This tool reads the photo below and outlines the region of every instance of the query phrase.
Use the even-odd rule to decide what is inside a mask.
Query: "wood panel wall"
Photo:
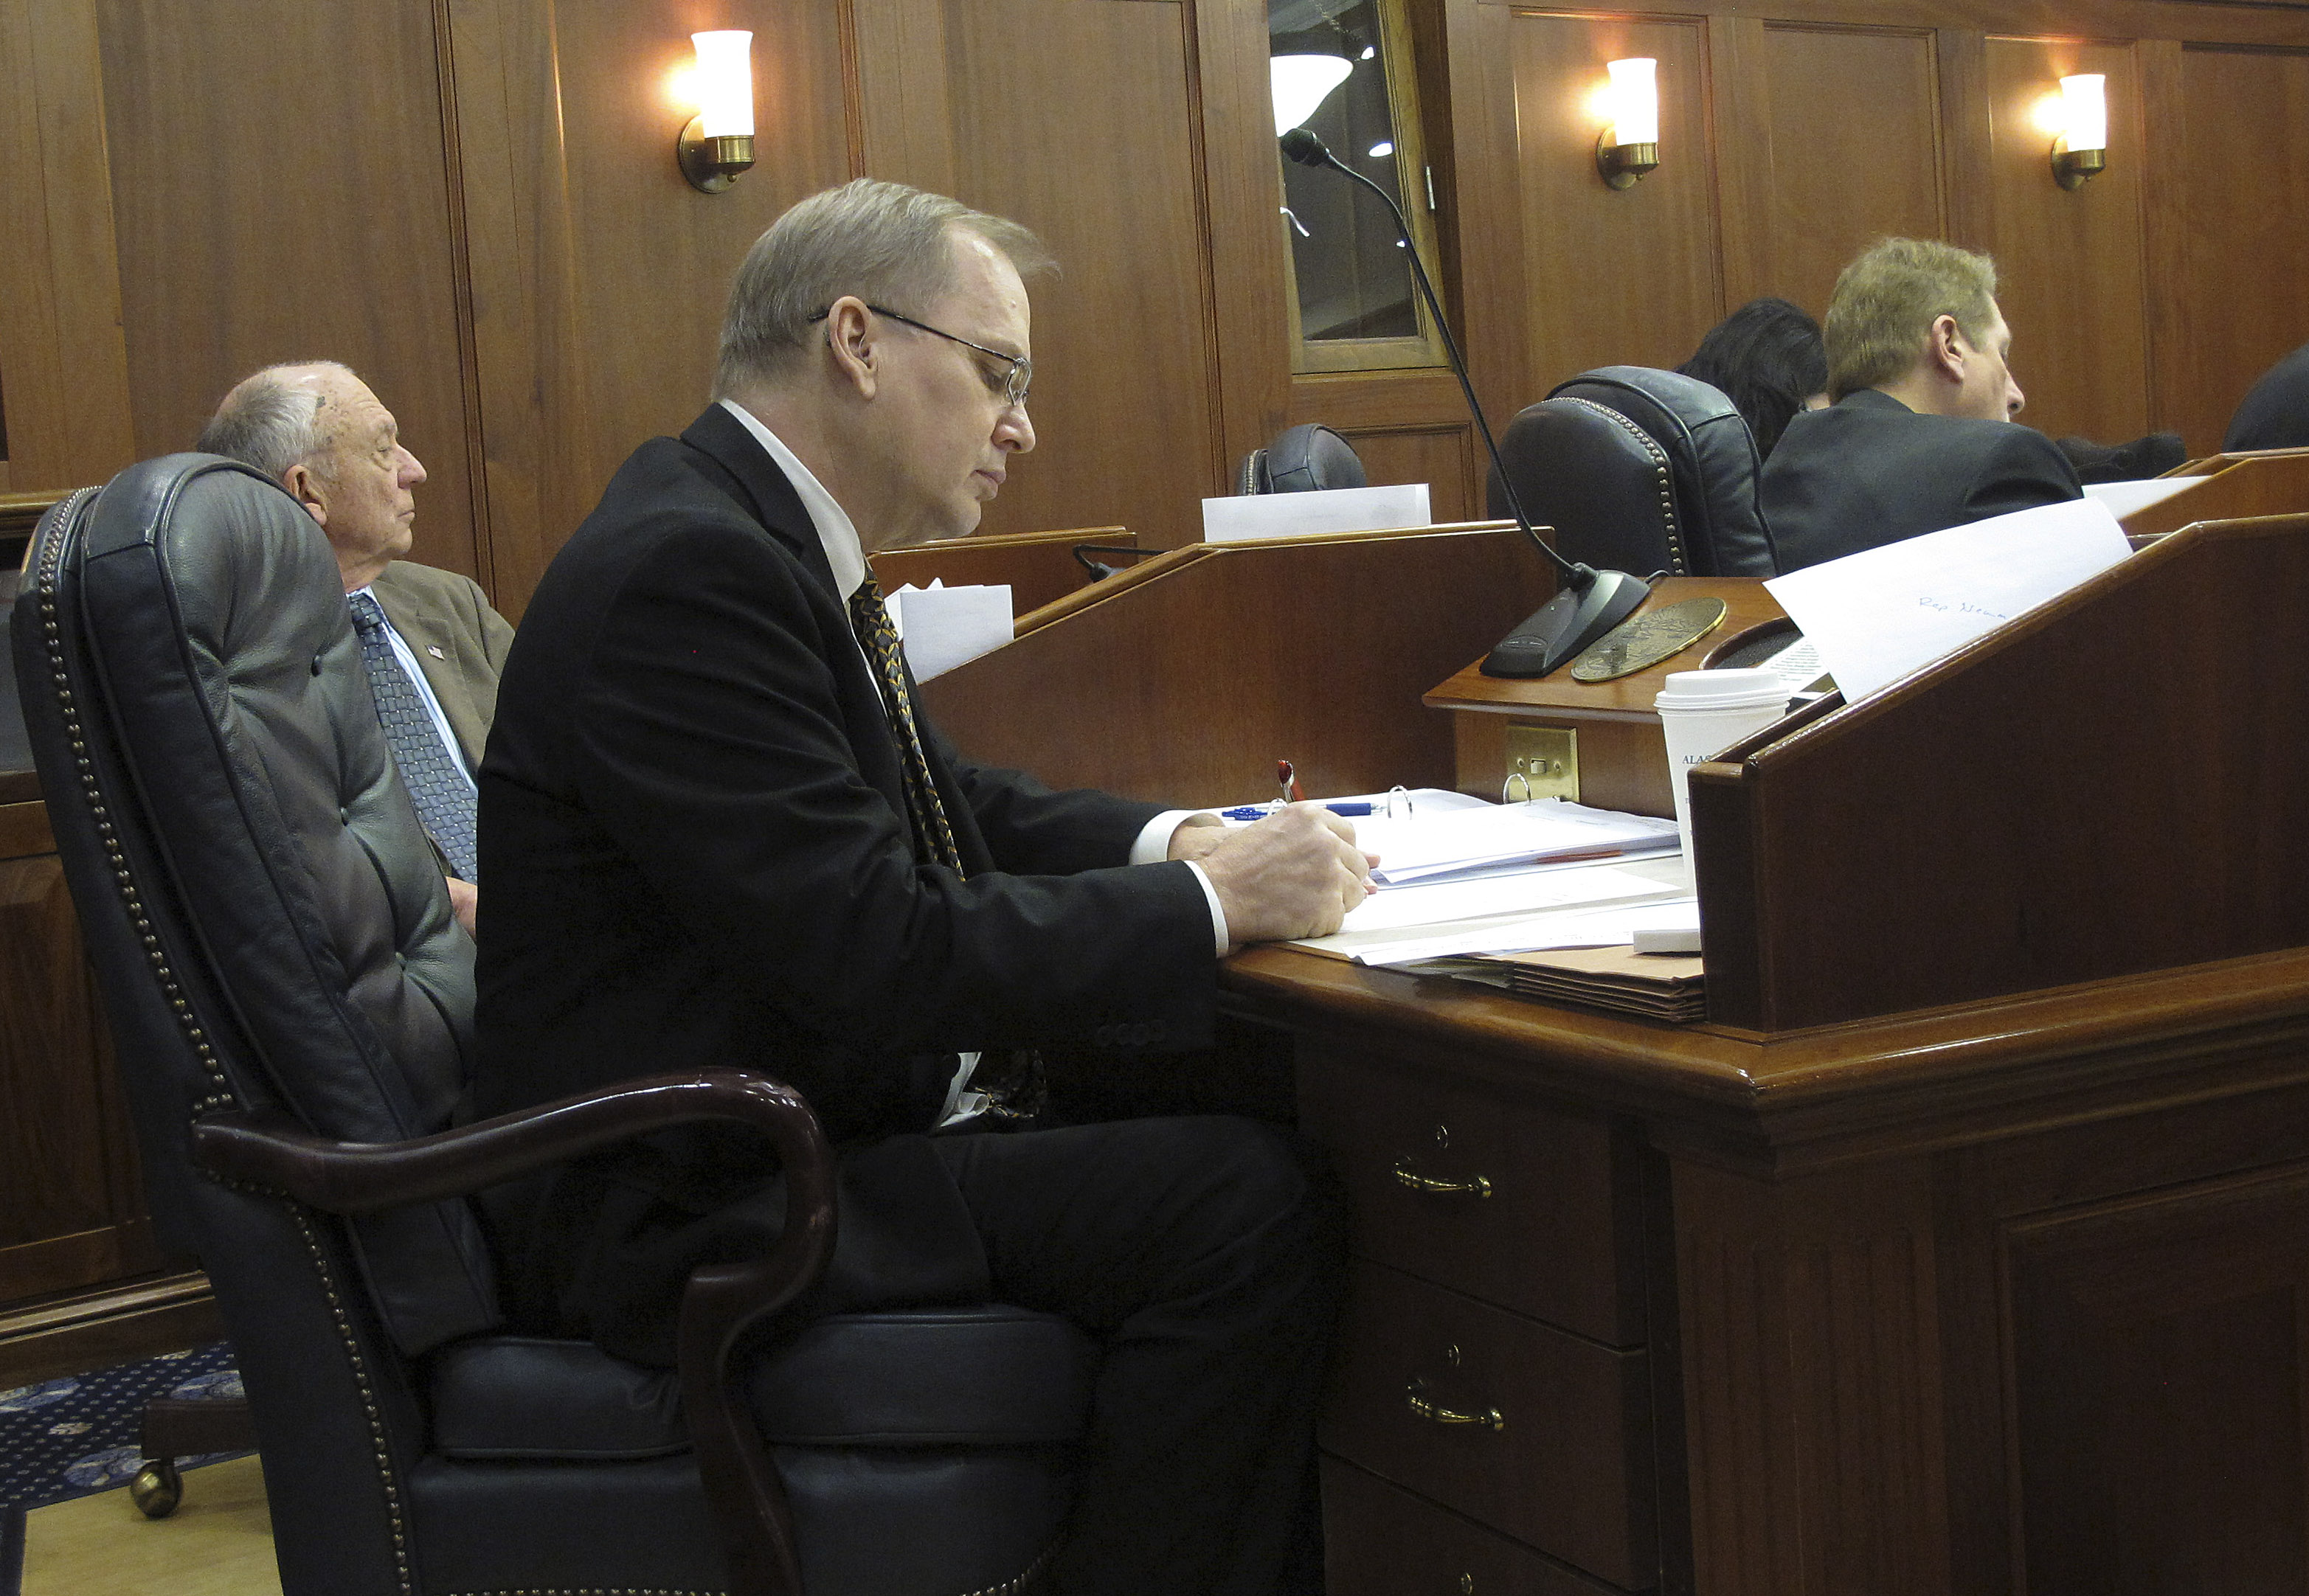
[[[1292,420],[1326,420],[1358,442],[1374,481],[1429,479],[1439,517],[1481,512],[1480,452],[1440,370],[1291,376],[1262,0],[641,0],[611,7],[544,0],[441,0],[362,13],[274,0],[22,0],[0,15],[0,410],[7,439],[0,487],[66,487],[186,443],[226,384],[266,360],[334,355],[368,373],[432,473],[419,497],[418,557],[477,574],[510,614],[636,441],[681,426],[703,401],[727,275],[748,241],[794,198],[861,172],[916,182],[1026,220],[1053,243],[1063,272],[1036,289],[1039,445],[988,516],[990,531],[1120,522],[1158,546],[1189,540],[1242,453]],[[1838,268],[1878,232],[1932,233],[1997,253],[2030,422],[2111,441],[2167,426],[2210,453],[2243,388],[2309,332],[2309,274],[2277,269],[2309,246],[2309,4],[2136,0],[1692,0],[1634,13],[1573,0],[1410,0],[1446,292],[1485,401],[1505,416],[1580,368],[1613,361],[1673,365],[1725,311],[1762,292],[1821,309]],[[696,195],[673,170],[670,76],[697,25],[753,28],[763,160],[724,196]],[[1663,167],[1628,192],[1605,190],[1591,168],[1602,63],[1637,51],[1662,60]],[[2110,169],[2075,194],[2052,185],[2036,103],[2079,67],[2110,76]]]
[[[1457,236],[1467,336],[1487,402],[1519,406],[1579,370],[1610,360],[1674,365],[1718,316],[1758,294],[1781,295],[1820,315],[1840,266],[1880,234],[1941,237],[1996,255],[2028,422],[2051,433],[2119,442],[2155,427],[2182,432],[2192,454],[2214,448],[2242,392],[2278,357],[2309,338],[2309,277],[2263,268],[2309,244],[2309,9],[2183,4],[1956,0],[1696,0],[1634,15],[1584,5],[1448,0]],[[1628,191],[1604,189],[1587,160],[1601,117],[1589,105],[1605,61],[1628,53],[1657,56],[1663,100],[1662,168]],[[2112,118],[2108,171],[2073,194],[2054,185],[2038,105],[2076,70],[2106,73]]]

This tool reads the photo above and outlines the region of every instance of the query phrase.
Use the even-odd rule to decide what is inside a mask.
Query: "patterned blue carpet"
[[[125,1485],[143,1465],[137,1434],[144,1401],[152,1396],[238,1398],[243,1392],[229,1343],[221,1342],[198,1349],[0,1392],[0,1513],[34,1507]],[[0,1527],[0,1593],[11,1588],[5,1578],[7,1531]],[[186,1468],[238,1454],[216,1454],[178,1462]]]

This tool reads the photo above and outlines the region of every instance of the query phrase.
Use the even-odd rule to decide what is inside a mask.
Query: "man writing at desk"
[[[1285,1137],[1250,1122],[1210,1117],[930,1137],[986,1091],[1014,1111],[1032,1111],[1034,1048],[1086,1040],[1150,1070],[1210,1035],[1216,954],[1230,944],[1328,931],[1370,889],[1349,826],[1311,805],[1245,830],[969,764],[920,719],[864,554],[973,530],[1016,457],[1033,448],[1027,272],[1044,262],[1025,229],[937,196],[863,179],[797,205],[755,244],[737,276],[722,336],[716,402],[679,437],[643,444],[546,574],[515,644],[481,778],[481,850],[491,884],[480,969],[478,1108],[488,1114],[660,1069],[750,1066],[798,1085],[845,1152],[842,1242],[824,1306],[995,1299],[1068,1315],[1105,1341],[1085,1475],[1056,1582],[1061,1591],[1262,1592],[1316,1588],[1307,1531],[1310,1412],[1336,1287],[1331,1221]],[[763,1154],[742,1138],[685,1132],[590,1160],[497,1204],[514,1299],[527,1320],[666,1365],[679,1289],[692,1264],[757,1250],[778,1223]]]

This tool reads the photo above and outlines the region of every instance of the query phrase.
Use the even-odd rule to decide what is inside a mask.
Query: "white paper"
[[[1215,543],[1431,526],[1428,484],[1209,497],[1203,500],[1204,540]]]
[[[2128,556],[2130,547],[2114,515],[2098,499],[2088,498],[2028,509],[1871,549],[1766,581],[1766,588],[1813,643],[1848,702],[1857,701],[2070,590]]]
[[[1012,641],[1015,634],[1012,588],[1007,584],[947,587],[936,580],[929,590],[908,584],[887,597],[886,605],[916,681],[924,682]]]
[[[1368,965],[1401,966],[1483,953],[1506,953],[1629,945],[1639,930],[1697,922],[1696,898],[1667,896],[1632,904],[1616,903],[1602,909],[1576,907],[1527,919],[1443,935],[1405,938],[1390,946],[1367,948],[1354,954],[1355,962]]]
[[[1519,865],[1572,854],[1637,853],[1676,847],[1678,833],[1674,821],[1596,809],[1559,799],[1550,798],[1390,821],[1376,816],[1357,825],[1358,842],[1381,858],[1373,878],[1387,888],[1505,865]]]
[[[2204,480],[2202,477],[2161,478],[2091,484],[2084,486],[2084,495],[2106,505],[2121,521]]]
[[[1552,927],[1604,905],[1658,904],[1690,895],[1677,858],[1535,869],[1474,883],[1450,883],[1379,893],[1351,913],[1338,934],[1294,944],[1377,964],[1435,954],[1432,950],[1448,942],[1453,953],[1502,951],[1544,945]],[[1575,931],[1570,945],[1596,945],[1580,940],[1587,933]],[[1609,940],[1624,943],[1629,936],[1616,934]]]

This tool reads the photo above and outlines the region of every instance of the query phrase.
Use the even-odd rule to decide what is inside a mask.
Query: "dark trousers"
[[[947,1136],[936,1140],[983,1240],[996,1299],[1068,1317],[1103,1341],[1104,1352],[1078,1497],[1054,1581],[1062,1596],[1279,1596],[1321,1592],[1320,1545],[1314,1495],[1312,1420],[1339,1293],[1343,1255],[1341,1213],[1308,1148],[1287,1131],[1239,1117],[1133,1119],[1049,1130]]]

